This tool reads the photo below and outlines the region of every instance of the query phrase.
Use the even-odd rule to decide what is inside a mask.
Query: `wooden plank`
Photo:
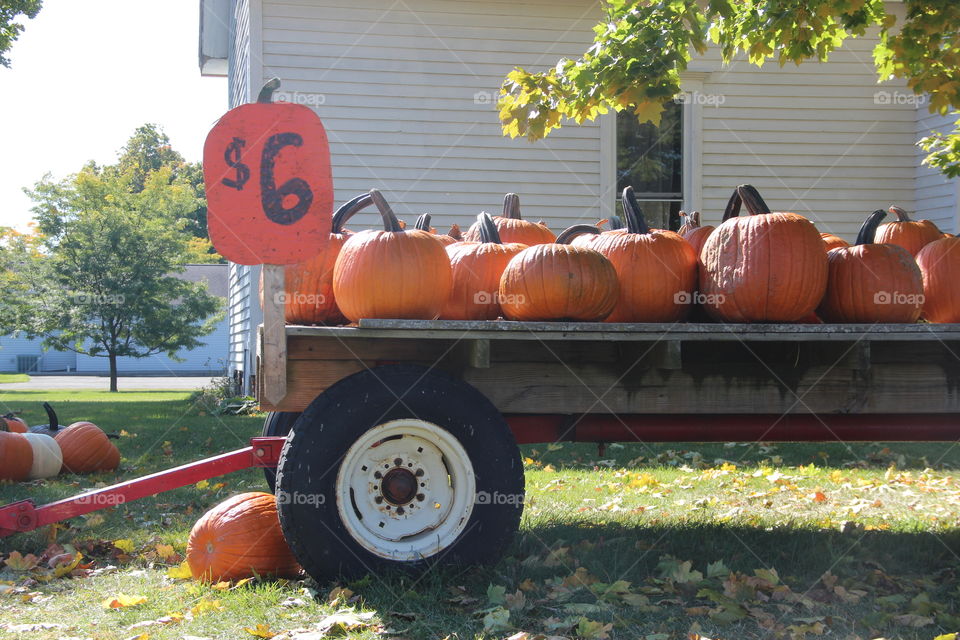
[[[285,311],[281,293],[284,289],[284,267],[275,265],[264,265],[262,269],[263,285],[263,298],[262,302],[263,312],[262,339],[263,348],[260,357],[260,370],[258,374],[262,382],[262,399],[273,405],[280,404],[287,392],[287,337],[285,329]]]

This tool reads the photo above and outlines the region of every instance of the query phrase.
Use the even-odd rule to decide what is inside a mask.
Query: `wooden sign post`
[[[285,103],[272,103],[272,95],[281,85],[276,78],[265,84],[256,103],[238,106],[221,117],[208,134],[204,147],[204,176],[208,206],[208,232],[215,249],[230,261],[245,265],[263,264],[263,352],[270,355],[261,363],[263,391],[268,401],[276,405],[286,394],[286,343],[284,305],[278,294],[284,291],[283,265],[302,262],[326,250],[329,238],[333,205],[333,188],[328,140],[320,118],[307,106]]]

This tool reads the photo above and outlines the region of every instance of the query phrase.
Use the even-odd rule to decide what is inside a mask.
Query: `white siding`
[[[243,387],[248,390],[249,376],[254,373],[254,367],[256,352],[256,327],[262,322],[262,313],[258,299],[259,267],[244,266],[231,263],[230,267],[227,322],[228,326],[228,371],[232,373],[238,371],[243,371]]]
[[[44,372],[50,372],[76,370],[76,354],[68,351],[44,350],[41,345],[41,339],[29,339],[24,334],[18,335],[8,335],[0,337],[0,372],[16,372],[18,367],[17,356],[21,355],[32,356],[39,356],[39,371]]]
[[[228,80],[229,102],[231,108],[250,101],[248,96],[250,80],[250,0],[235,0],[230,18],[231,40],[228,56]]]
[[[916,185],[916,219],[928,219],[933,221],[945,232],[956,233],[958,229],[957,221],[958,213],[958,179],[949,180],[937,171],[920,163],[927,153],[916,147],[916,171],[915,175]],[[916,138],[920,139],[936,130],[946,133],[953,130],[955,117],[943,116],[936,114],[930,114],[925,104],[917,106],[916,115]]]

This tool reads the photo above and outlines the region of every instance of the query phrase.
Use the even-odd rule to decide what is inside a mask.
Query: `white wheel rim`
[[[376,556],[396,561],[410,562],[436,555],[453,544],[467,524],[474,506],[476,481],[472,464],[464,447],[446,430],[432,423],[417,419],[399,419],[376,426],[359,437],[345,454],[337,475],[336,495],[338,512],[345,527],[355,541]]]

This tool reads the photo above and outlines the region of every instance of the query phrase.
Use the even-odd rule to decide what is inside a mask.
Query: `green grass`
[[[242,629],[264,623],[274,632],[309,627],[340,608],[375,613],[369,624],[350,632],[350,637],[459,638],[504,638],[520,630],[571,637],[685,639],[690,631],[712,638],[928,638],[960,630],[960,483],[960,447],[939,444],[787,445],[610,445],[602,456],[593,445],[526,446],[527,502],[519,537],[506,557],[492,568],[439,568],[419,577],[401,574],[368,577],[350,585],[298,581],[251,583],[226,592],[169,577],[153,549],[167,543],[183,554],[190,527],[200,514],[232,493],[265,489],[262,473],[252,470],[227,476],[202,489],[194,485],[77,519],[56,533],[59,544],[74,543],[97,568],[117,566],[93,577],[57,579],[0,596],[0,638],[5,624],[59,623],[66,627],[34,631],[20,637],[45,639],[72,636],[112,640],[148,633],[151,639],[254,637]],[[3,392],[0,411],[19,410],[30,425],[46,421],[40,402],[50,401],[66,423],[88,418],[109,432],[126,433],[117,443],[124,457],[119,472],[0,486],[0,503],[29,497],[40,503],[75,494],[85,488],[141,475],[238,447],[260,430],[263,418],[201,415],[186,392],[60,392]],[[39,554],[50,544],[50,530],[0,539],[0,559],[13,551]],[[121,594],[146,596],[146,603],[120,611],[102,608],[102,600]],[[189,611],[204,602],[207,608],[171,624],[139,627],[131,625]],[[326,602],[336,586],[352,590],[331,605]],[[111,543],[131,540],[136,551],[124,555]],[[0,580],[22,585],[22,575],[4,570]]]
[[[30,376],[26,374],[20,373],[0,373],[0,383],[14,383],[27,382],[30,380]]]

